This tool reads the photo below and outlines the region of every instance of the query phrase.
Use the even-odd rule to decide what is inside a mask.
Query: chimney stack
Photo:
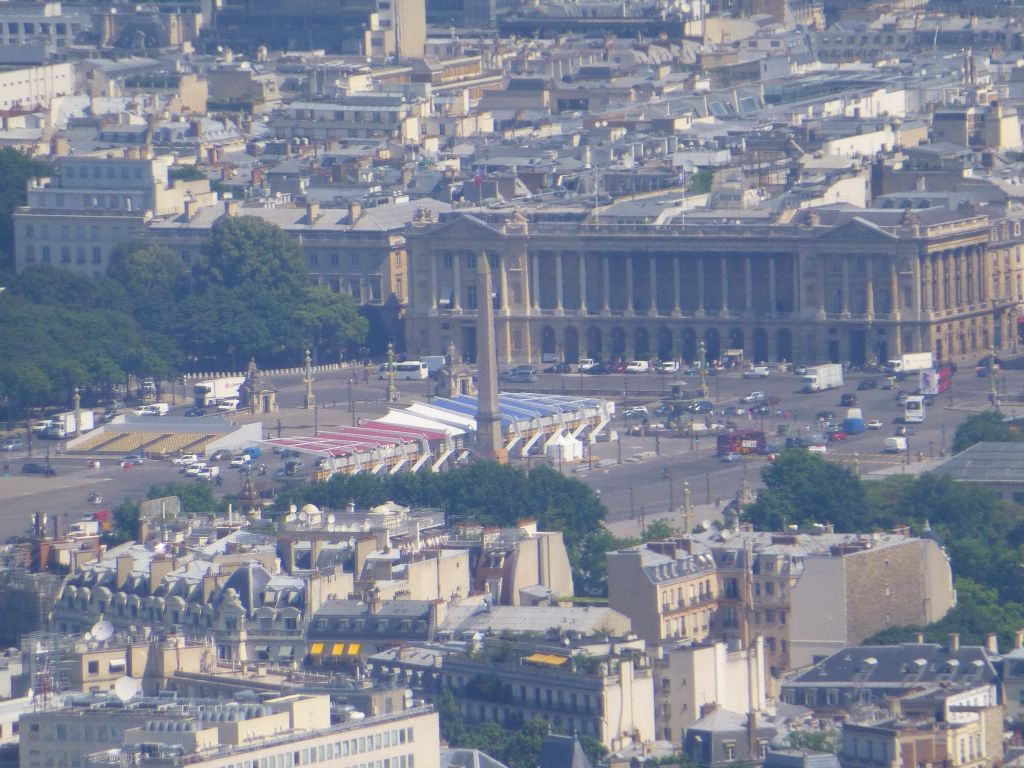
[[[960,637],[958,633],[949,633],[949,644],[948,648],[950,656],[957,654],[960,648]]]
[[[230,217],[236,216],[238,211],[238,202],[234,200],[230,199],[225,199],[224,204],[225,216]]]
[[[1021,629],[1015,632],[1015,636],[1014,649],[1020,649],[1024,648],[1024,629]]]
[[[914,640],[916,644],[924,644],[924,634],[919,632],[915,633]]]
[[[306,205],[306,225],[313,225],[319,217],[320,213],[320,207],[318,202],[308,202]]]
[[[993,655],[999,655],[998,642],[998,635],[995,633],[990,633],[985,636],[985,646],[988,652]]]
[[[116,574],[117,588],[121,589],[131,575],[134,564],[134,557],[130,554],[121,554],[116,559]]]
[[[349,221],[350,225],[355,223],[361,215],[361,202],[357,201],[351,201],[348,203]]]

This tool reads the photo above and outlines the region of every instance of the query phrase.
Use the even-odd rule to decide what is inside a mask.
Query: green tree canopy
[[[953,444],[953,452],[958,453],[979,442],[1019,442],[1024,440],[1024,435],[1021,434],[1020,423],[1012,421],[1007,422],[999,411],[991,410],[970,416],[960,424],[955,433]]]
[[[0,150],[0,277],[14,272],[14,231],[12,214],[16,208],[27,203],[27,184],[30,179],[44,177],[50,173],[50,164],[30,157],[16,149],[5,147]]]

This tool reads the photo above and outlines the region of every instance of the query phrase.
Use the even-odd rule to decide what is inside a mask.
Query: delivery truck
[[[892,374],[903,374],[933,368],[933,356],[931,352],[921,352],[917,353],[910,353],[904,354],[898,358],[888,360],[885,365],[886,371]]]
[[[823,391],[843,386],[843,372],[841,364],[831,363],[808,367],[807,371],[802,380],[803,384],[803,391],[809,393]]]
[[[89,431],[95,427],[94,412],[90,410],[83,410],[79,412],[81,424],[77,424],[75,411],[64,412],[51,417],[50,421],[41,437],[59,440]]]
[[[858,434],[864,432],[864,422],[862,412],[860,408],[849,408],[846,417],[842,423],[842,431],[849,435]]]

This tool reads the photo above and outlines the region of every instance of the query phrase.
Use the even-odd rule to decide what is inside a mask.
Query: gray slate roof
[[[1016,483],[1024,483],[1024,443],[981,442],[974,445],[949,459],[934,470],[952,476],[955,480],[967,482]]]

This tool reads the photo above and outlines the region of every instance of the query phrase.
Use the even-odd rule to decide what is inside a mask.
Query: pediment
[[[430,229],[431,237],[460,240],[469,240],[483,238],[489,239],[506,237],[506,233],[471,214],[462,214],[441,222]]]
[[[897,236],[858,216],[843,224],[831,228],[821,233],[817,239],[825,241],[844,242],[884,241],[889,242],[899,240]]]

